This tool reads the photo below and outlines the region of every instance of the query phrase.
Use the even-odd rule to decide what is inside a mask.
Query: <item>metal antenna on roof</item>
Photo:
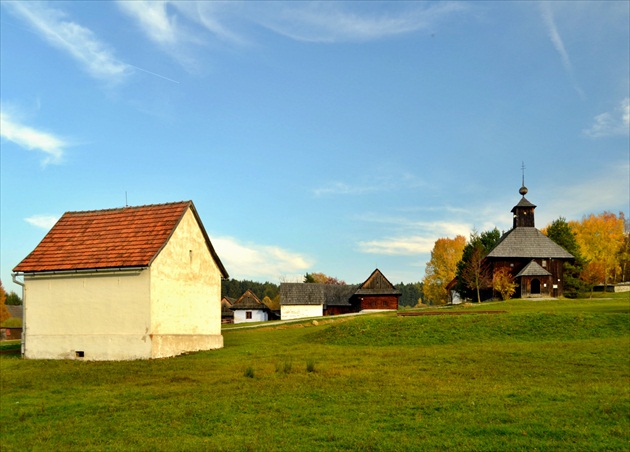
[[[129,207],[128,202],[127,195],[127,191],[125,191],[125,207]]]

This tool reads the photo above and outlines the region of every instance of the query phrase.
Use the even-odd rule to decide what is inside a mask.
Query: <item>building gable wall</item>
[[[209,250],[200,226],[189,207],[167,243],[150,266],[151,278],[151,331],[154,342],[153,357],[170,356],[187,351],[221,348],[223,344],[221,333],[221,272]]]

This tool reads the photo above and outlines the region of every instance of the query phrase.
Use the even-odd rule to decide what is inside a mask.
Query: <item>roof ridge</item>
[[[115,207],[111,208],[86,210],[67,211],[63,214],[77,214],[100,213],[122,211],[134,209],[139,209],[151,207],[164,207],[168,206],[188,204],[192,203],[192,200],[181,200],[183,201],[169,202],[165,203],[147,204],[132,206]]]

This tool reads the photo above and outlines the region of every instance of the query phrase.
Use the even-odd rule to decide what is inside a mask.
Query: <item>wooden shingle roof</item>
[[[324,284],[306,283],[281,283],[280,288],[281,299],[283,305],[323,305],[325,302],[325,296],[323,288]]]
[[[504,234],[497,245],[488,253],[487,258],[545,258],[572,259],[574,256],[557,244],[534,227],[517,227]]]
[[[269,308],[260,301],[256,295],[249,289],[229,308],[232,310],[264,310]]]
[[[223,277],[227,278],[228,274],[211,244],[192,201],[182,201],[173,203],[65,213],[32,252],[13,269],[14,272],[32,273],[43,272],[110,269],[149,266],[168,241],[189,207],[196,219],[210,252],[219,268]]]
[[[539,264],[532,260],[516,275],[516,277],[527,276],[551,276],[551,273],[539,265]]]
[[[305,305],[340,306],[351,306],[350,299],[360,285],[338,285],[315,283],[282,283],[280,287],[281,300],[283,305]]]

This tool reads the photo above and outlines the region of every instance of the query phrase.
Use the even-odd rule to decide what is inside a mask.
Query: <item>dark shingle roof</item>
[[[518,207],[534,207],[532,208],[538,207],[529,201],[523,196],[519,202],[512,210],[512,212]]]
[[[323,285],[323,288],[325,296],[326,306],[351,306],[350,299],[359,287],[359,285]]]
[[[22,318],[23,316],[23,305],[6,305],[8,311],[11,316],[11,317],[18,318]]]
[[[313,283],[282,283],[280,287],[281,300],[281,304],[286,305],[315,305],[338,306],[350,306],[350,299],[359,286],[357,285],[336,285]]]
[[[491,258],[547,258],[570,259],[574,258],[574,256],[539,231],[534,227],[516,227],[508,232],[502,237],[497,245],[490,251],[486,257]]]
[[[515,277],[528,276],[549,276],[552,274],[538,264],[533,260],[525,266]]]
[[[232,310],[264,310],[269,308],[265,304],[261,303],[257,296],[250,290],[248,290],[229,308]]]
[[[324,291],[322,290],[323,284],[306,283],[281,283],[280,288],[281,304],[286,305],[323,305],[325,301]]]

